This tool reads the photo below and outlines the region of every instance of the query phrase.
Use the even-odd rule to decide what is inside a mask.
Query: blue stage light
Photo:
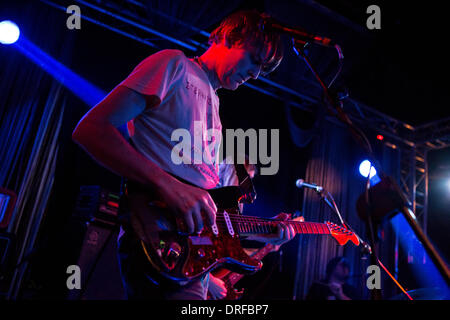
[[[374,177],[377,173],[376,170],[371,164],[369,160],[366,160],[362,161],[359,167],[359,171],[362,176],[367,178],[367,177],[369,174],[369,169],[370,171],[370,178]]]
[[[89,106],[94,106],[106,96],[106,92],[105,92],[77,74],[63,64],[52,57],[30,41],[24,36],[14,45],[14,46],[23,54],[38,65],[83,101]]]
[[[14,22],[7,20],[0,22],[0,43],[5,44],[12,44],[16,42],[19,39],[20,35],[20,29]]]

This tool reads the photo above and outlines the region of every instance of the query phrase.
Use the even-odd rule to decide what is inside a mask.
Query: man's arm
[[[160,101],[157,96],[146,96],[124,86],[118,86],[104,99],[87,113],[78,124],[72,135],[72,139],[84,149],[99,163],[117,174],[153,188],[167,205],[176,213],[182,216],[188,227],[188,232],[200,231],[203,226],[201,212],[203,211],[207,214],[209,224],[214,224],[217,208],[208,193],[204,190],[181,183],[134,149],[120,133],[117,128],[142,113],[146,108],[157,107]]]
[[[116,128],[142,113],[146,106],[146,101],[144,96],[126,87],[120,86],[114,90],[103,100],[86,114],[78,124],[72,134],[72,139],[102,165],[119,175],[123,176],[144,184],[158,185],[160,179],[164,178],[164,174],[161,169],[136,151],[125,139]]]

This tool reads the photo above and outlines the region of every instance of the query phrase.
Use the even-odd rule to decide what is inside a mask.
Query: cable
[[[101,258],[113,235],[117,231],[118,225],[114,225],[111,229],[106,239],[97,255],[97,256],[94,262],[91,267],[87,276],[78,295],[77,300],[81,300],[86,290],[88,284],[100,259]]]
[[[330,88],[341,72],[343,67],[343,61],[344,57],[341,49],[339,45],[336,44],[335,47],[338,53],[339,65],[337,73],[335,75],[328,85],[327,87]]]
[[[331,204],[329,200],[322,196],[321,198],[332,208],[335,213],[337,213],[340,219],[343,226],[344,226],[354,233],[358,238],[363,245],[364,245],[364,241],[362,241],[362,240],[347,223],[345,223],[340,214],[336,204],[333,198],[329,192],[327,190],[327,194],[330,196],[332,204]],[[388,270],[381,262],[377,256],[375,256],[376,259],[378,263],[385,271],[393,281],[408,298],[408,299],[413,300],[412,298],[401,285],[392,275]]]
[[[400,284],[391,274],[387,269],[381,262],[378,258],[378,262],[380,265],[391,278],[394,282],[401,290],[410,300],[414,300],[413,299],[408,293]]]
[[[375,247],[375,241],[374,230],[372,220],[369,189],[370,189],[370,171],[375,162],[382,177],[383,175],[381,168],[373,155],[372,147],[367,137],[362,130],[355,126],[342,109],[342,100],[337,104],[330,95],[329,90],[328,90],[337,77],[337,74],[327,88],[305,54],[300,50],[295,47],[296,42],[293,38],[293,48],[297,56],[301,56],[319,83],[323,89],[325,97],[330,105],[334,107],[337,114],[338,119],[345,123],[353,134],[354,138],[360,141],[362,146],[366,151],[370,158],[371,165],[367,179],[365,191],[365,196],[367,207],[367,222],[369,229],[370,240],[372,245],[371,256],[372,262],[380,264],[404,293],[411,299],[411,298],[396,280],[390,274],[378,258],[377,251]],[[347,227],[347,225],[343,220],[332,197],[331,198],[333,202],[332,209],[337,214],[343,225]],[[343,56],[341,48],[336,45],[335,47],[338,52],[340,60],[342,63]],[[329,201],[321,194],[322,199],[324,199],[327,204],[330,205]],[[339,75],[340,70],[338,72]]]

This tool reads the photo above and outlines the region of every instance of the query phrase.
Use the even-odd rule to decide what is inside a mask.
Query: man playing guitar
[[[209,49],[201,56],[193,59],[187,58],[180,50],[163,50],[152,55],[141,62],[126,79],[115,88],[82,118],[73,133],[73,140],[102,165],[121,176],[148,188],[179,218],[183,221],[189,234],[200,233],[204,228],[216,225],[217,206],[206,190],[219,187],[218,156],[214,151],[221,141],[209,142],[205,137],[202,143],[203,160],[205,155],[210,158],[200,163],[176,164],[171,157],[175,143],[171,138],[173,131],[180,128],[186,129],[194,136],[195,122],[201,122],[204,131],[211,129],[222,130],[219,115],[219,101],[216,91],[220,88],[234,90],[251,78],[255,79],[261,74],[267,74],[278,66],[282,58],[282,48],[279,35],[261,27],[267,16],[254,11],[237,12],[225,19],[219,27],[211,33]],[[140,264],[144,259],[142,252],[136,249],[139,245],[139,241],[146,237],[146,229],[137,232],[127,223],[123,223],[119,237],[119,256],[122,276],[129,299],[206,299],[209,273],[182,286],[159,278],[156,271],[152,274]],[[276,233],[269,235],[254,235],[252,239],[277,245],[288,241],[296,235],[291,225],[278,223]],[[127,123],[130,142],[122,136],[118,128]],[[139,210],[133,213],[139,219],[142,214]],[[202,151],[193,148],[194,154]]]

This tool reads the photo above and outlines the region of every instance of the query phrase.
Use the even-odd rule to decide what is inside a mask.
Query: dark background
[[[312,9],[300,1],[235,1],[231,11],[241,8],[266,9],[281,21],[332,37],[343,45],[346,63],[338,85],[347,87],[353,98],[399,120],[415,126],[448,117],[448,104],[449,92],[443,79],[450,69],[445,45],[447,29],[445,11],[438,1],[430,1],[419,6],[408,1],[341,1],[315,1],[334,12],[331,16],[339,14],[346,18],[345,25]],[[120,178],[101,167],[71,141],[71,134],[78,121],[91,107],[69,92],[69,98],[60,139],[60,149],[54,187],[24,286],[23,297],[43,299],[50,298],[63,299],[66,293],[65,282],[67,277],[64,266],[77,263],[84,227],[73,223],[71,219],[79,187],[83,185],[99,185],[112,191],[119,191]],[[156,50],[82,20],[82,30],[65,31],[66,14],[37,1],[34,5],[36,25],[30,25],[22,10],[30,2],[23,1],[1,4],[0,20],[7,18],[18,22],[29,39],[53,56],[59,50],[57,42],[63,39],[71,43],[72,49],[66,65],[72,70],[107,93],[129,74],[138,63]],[[233,92],[218,91],[221,101],[221,114],[224,128],[280,128],[280,171],[276,176],[256,177],[255,185],[263,190],[264,200],[259,215],[269,217],[281,211],[290,212],[301,209],[302,197],[294,187],[295,180],[304,176],[311,146],[299,148],[292,142],[284,114],[284,102],[246,87]],[[441,187],[445,177],[450,177],[449,149],[432,152],[429,159],[430,173],[430,202],[428,224],[428,233],[444,256],[449,259],[448,236],[445,231],[449,229],[449,190]],[[281,260],[275,253],[269,256],[263,272],[255,282],[263,285],[258,293],[263,297],[289,299],[291,295],[294,270],[295,245],[289,243]],[[300,92],[310,89],[298,86],[297,78],[302,76],[313,80],[303,62],[287,51],[285,60],[271,78]],[[312,60],[327,80],[335,73],[335,55],[318,48],[311,50]],[[365,10],[369,4],[379,4],[382,12],[382,29],[370,31],[365,28],[366,16]],[[296,111],[294,119],[307,127],[313,116],[302,111]],[[199,21],[206,31],[212,31],[221,17],[211,15],[211,21]],[[17,54],[12,49],[1,46],[0,57]],[[39,15],[53,17],[52,25],[39,20]],[[153,1],[154,6],[162,10],[166,7],[164,2]],[[220,2],[203,1],[211,6],[225,5]],[[155,40],[164,48],[176,46]],[[269,273],[272,278],[270,284],[262,282]],[[176,35],[177,31],[168,27],[165,31]],[[23,58],[24,69],[32,63]],[[193,7],[199,6],[197,2],[188,2]],[[310,88],[314,96],[318,88]],[[0,58],[0,72],[4,60]]]

